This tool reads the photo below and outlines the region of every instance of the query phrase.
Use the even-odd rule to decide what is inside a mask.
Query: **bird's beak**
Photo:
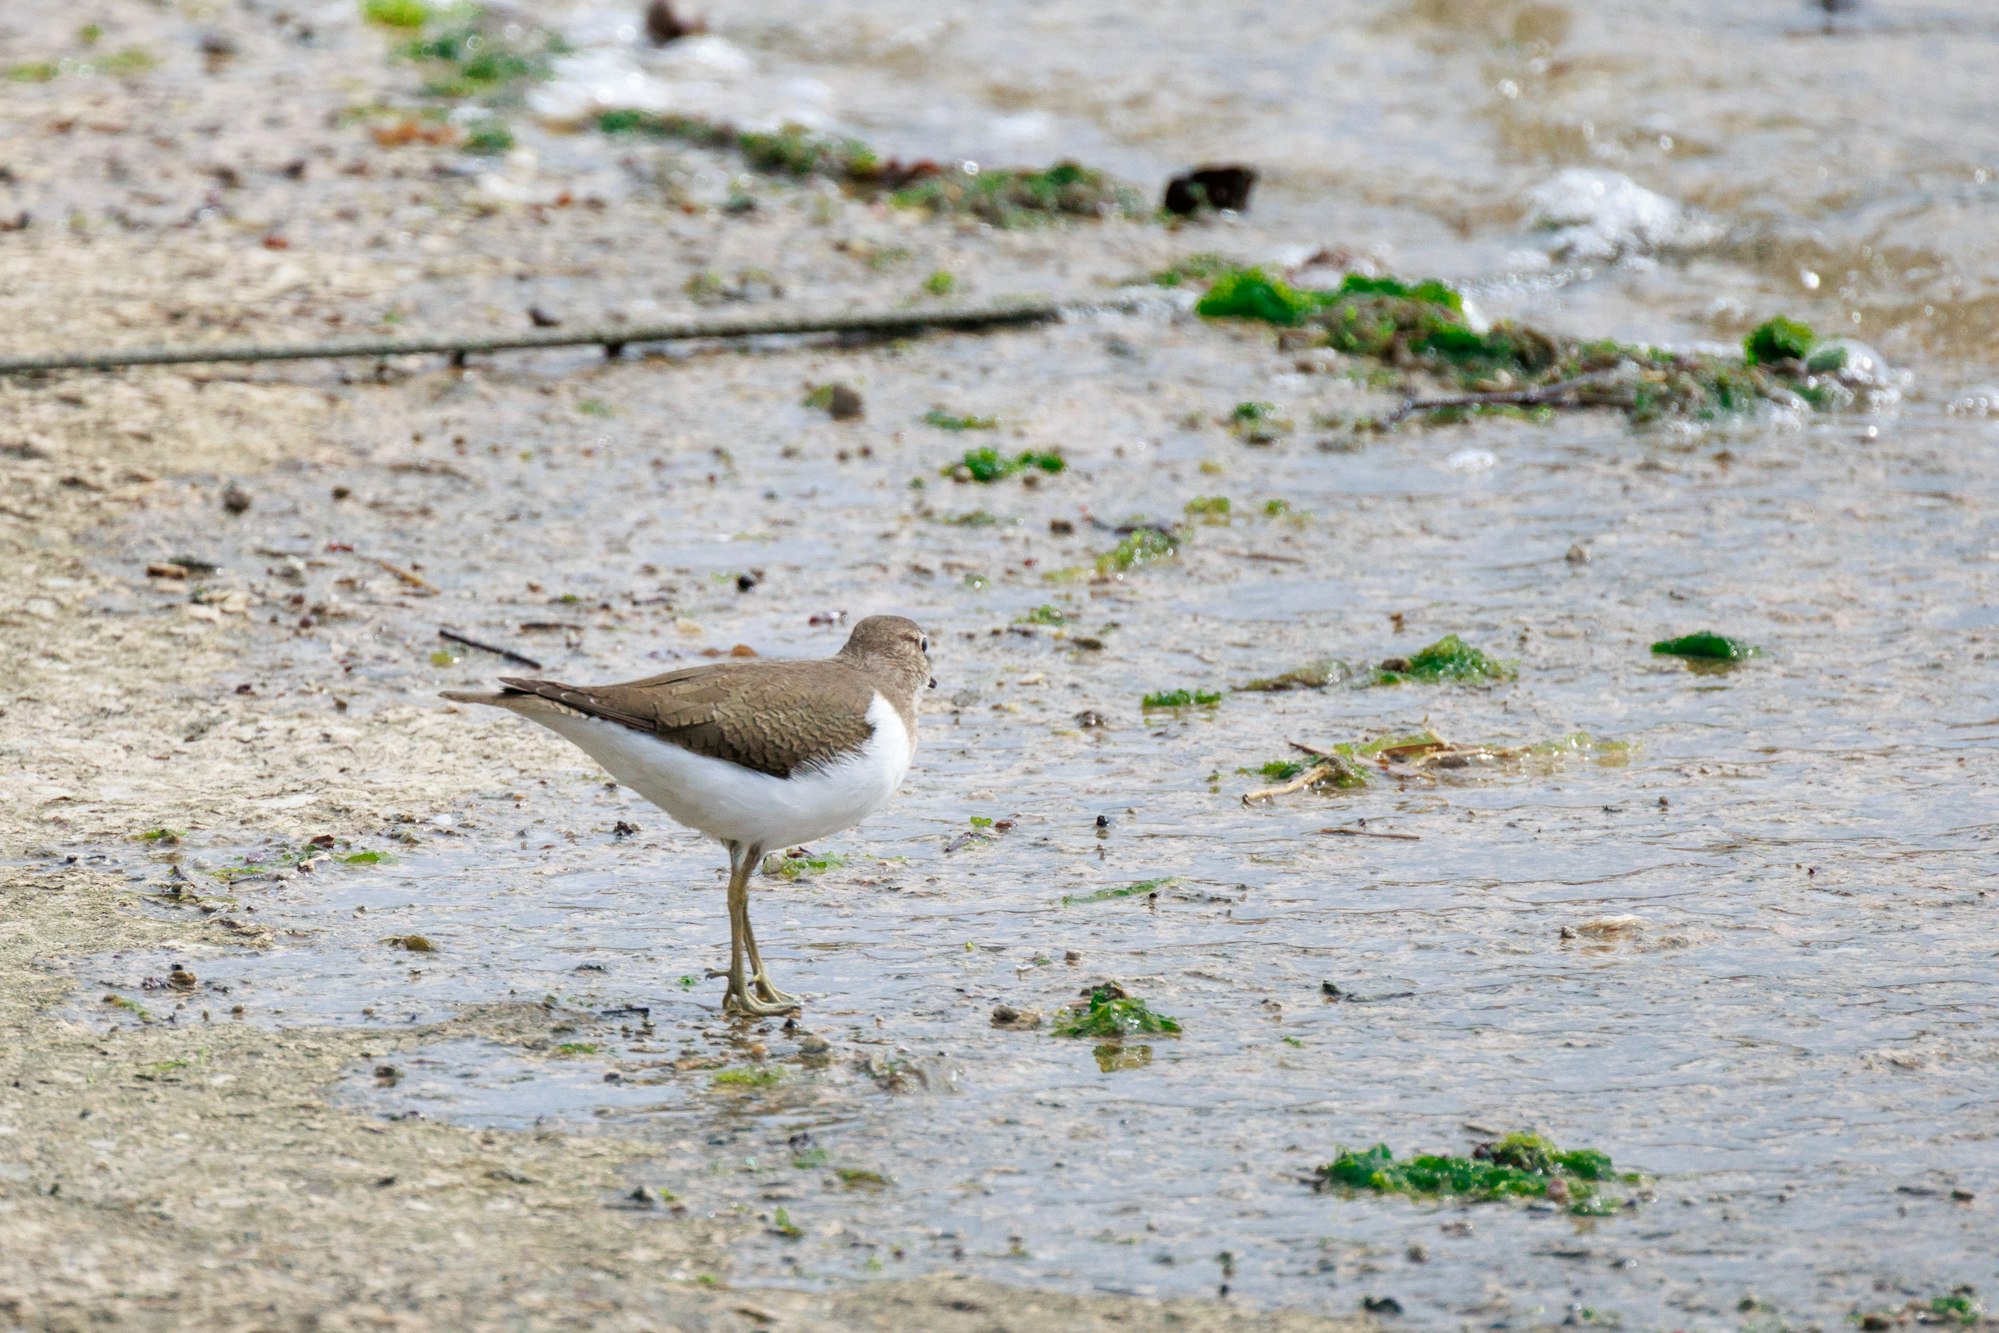
[[[928,684],[929,688],[935,689],[937,685],[937,681],[934,676],[929,679]]]

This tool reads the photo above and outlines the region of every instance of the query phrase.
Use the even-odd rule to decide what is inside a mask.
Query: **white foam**
[[[1547,249],[1557,259],[1567,261],[1607,261],[1664,250],[1690,250],[1716,242],[1722,230],[1709,219],[1667,197],[1647,189],[1619,173],[1587,168],[1568,168],[1530,192],[1530,225],[1548,231]]]

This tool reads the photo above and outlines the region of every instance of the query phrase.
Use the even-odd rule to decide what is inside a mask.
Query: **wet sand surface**
[[[1826,35],[1810,13],[1420,3],[1343,17],[1266,60],[1256,23],[1192,8],[1123,27],[1084,4],[925,29],[920,15],[717,15],[705,80],[621,40],[608,10],[547,12],[704,109],[749,119],[756,92],[901,151],[1044,160],[1071,151],[1139,180],[1208,155],[1259,159],[1270,191],[1250,221],[987,230],[747,176],[726,156],[565,133],[523,111],[510,159],[379,143],[340,109],[409,94],[414,77],[353,14],[112,7],[100,45],[154,51],[156,68],[10,84],[11,189],[33,224],[0,237],[7,349],[519,326],[531,304],[573,321],[674,316],[728,288],[734,310],[933,304],[924,276],[948,269],[961,297],[1116,294],[1190,252],[1296,264],[1315,252],[1458,280],[1489,313],[1659,343],[1731,339],[1771,312],[1858,332],[1910,375],[1886,411],[1647,427],[1589,412],[1354,435],[1316,423],[1393,404],[1340,360],[1191,316],[1178,293],[1033,329],[845,346],[805,338],[720,348],[144,371],[0,383],[0,788],[8,1049],[0,1097],[0,1313],[22,1326],[731,1327],[1326,1327],[1370,1308],[1418,1327],[1827,1328],[1999,1280],[1990,1240],[1999,1090],[1994,974],[1995,497],[1988,214],[1999,147],[1970,114],[1985,35],[1962,8],[1872,6]],[[522,668],[438,636],[440,626],[531,656],[554,679],[627,679],[732,651],[816,656],[880,611],[916,616],[939,642],[916,770],[887,812],[812,851],[832,864],[759,882],[753,910],[779,982],[808,1000],[797,1027],[721,1018],[722,858],[547,735],[434,698]],[[1314,1192],[1308,1178],[1343,1147],[1455,1153],[1519,1128],[1604,1151],[1647,1178],[1610,1217]],[[1243,804],[1269,760],[1424,727],[1452,741],[1538,751]],[[1530,193],[1580,163],[1691,204],[1670,244],[1534,228]],[[1182,1034],[1104,1043],[1051,1035],[1053,1010],[1109,979],[1180,1021]],[[1518,666],[1487,687],[1366,684],[1368,669],[1450,632]],[[1061,450],[1062,474],[979,486],[946,475],[967,447]],[[1649,644],[1711,626],[1763,650],[1731,671],[1693,671]],[[1175,526],[1178,554],[1111,575],[1095,564],[1136,519]],[[1612,21],[1701,29],[1682,54],[1640,62]],[[9,61],[67,48],[74,22],[8,18]],[[1279,694],[1232,687],[1333,658],[1357,679]],[[802,400],[836,379],[860,389],[865,419],[838,423]],[[1064,72],[1087,31],[1118,77],[1090,87]],[[1261,446],[1226,425],[1242,401],[1291,423]],[[1191,76],[1164,29],[1228,33]],[[1457,80],[1469,105],[1422,118],[1417,79]],[[1146,693],[1214,690],[1215,706],[1146,711]],[[931,410],[997,418],[993,432],[938,429]],[[196,43],[221,26],[239,46],[219,62]],[[997,1005],[1044,1016],[1039,1027],[995,1027]]]

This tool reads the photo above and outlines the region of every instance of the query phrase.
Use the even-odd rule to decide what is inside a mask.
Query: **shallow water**
[[[1011,165],[1077,157],[1157,190],[1168,176],[1204,161],[1247,161],[1263,173],[1249,236],[1215,235],[1215,248],[1297,261],[1320,246],[1349,247],[1394,269],[1489,282],[1504,274],[1565,285],[1602,265],[1565,261],[1536,221],[1535,195],[1568,168],[1622,178],[1692,211],[1706,235],[1683,237],[1717,267],[1642,285],[1616,278],[1585,312],[1567,298],[1544,312],[1596,333],[1661,339],[1664,317],[1695,331],[1731,299],[1796,306],[1892,346],[1978,361],[1990,345],[1999,257],[1988,222],[1999,195],[1999,124],[1991,116],[1990,71],[1999,59],[1999,32],[1981,4],[1872,0],[1830,21],[1816,4],[1714,0],[1566,5],[1534,0],[1386,0],[1308,7],[1196,0],[1134,8],[1081,1],[985,4],[961,14],[908,0],[862,4],[759,0],[713,8],[710,35],[652,51],[622,0],[591,0],[556,21],[580,54],[542,103],[561,119],[593,104],[629,104],[770,126],[789,121],[857,135],[890,155]],[[590,158],[589,142],[552,138],[537,145],[571,163]],[[1616,210],[1597,220],[1615,238]]]
[[[1217,333],[1151,315],[911,347],[869,388],[872,419],[914,418],[933,398],[1019,417],[1030,440],[1065,413],[1130,411],[1130,432],[1076,447],[1077,470],[1038,489],[906,485],[965,439],[912,427],[868,458],[789,471],[771,441],[826,430],[763,384],[789,361],[733,357],[593,372],[618,415],[585,425],[596,453],[530,461],[469,447],[456,477],[323,468],[246,544],[343,538],[420,564],[447,594],[413,601],[386,578],[346,590],[354,617],[256,649],[245,676],[322,719],[323,653],[362,676],[348,719],[498,670],[484,659],[431,667],[436,622],[526,643],[514,626],[572,588],[581,635],[531,640],[553,677],[634,674],[715,638],[671,629],[688,616],[771,650],[809,651],[842,631],[804,626],[807,609],[892,603],[922,618],[943,645],[918,768],[890,810],[828,845],[847,865],[759,892],[754,910],[780,983],[805,993],[823,1056],[765,1024],[771,1088],[715,1086],[715,1071],[760,1061],[715,1012],[725,939],[719,855],[578,766],[527,792],[501,790],[428,824],[382,826],[396,863],[237,884],[233,896],[278,933],[267,951],[186,960],[210,989],[186,1005],[279,1025],[433,1023],[474,1002],[551,1000],[569,1055],[446,1037],[353,1073],[342,1096],[366,1111],[498,1126],[577,1125],[658,1142],[656,1165],[632,1179],[698,1213],[784,1213],[803,1236],[770,1235],[736,1253],[735,1281],[806,1281],[944,1265],[1037,1282],[1328,1309],[1391,1295],[1420,1323],[1540,1324],[1579,1306],[1638,1327],[1736,1327],[1752,1294],[1783,1319],[1822,1318],[1999,1280],[1988,1238],[1999,1086],[1991,865],[1999,693],[1992,670],[1991,427],[1914,404],[1892,417],[1637,436],[1596,420],[1404,433],[1340,454],[1292,438],[1261,451],[1178,421],[1184,402],[1278,394],[1300,420],[1350,387],[1213,356]],[[1606,1219],[1315,1194],[1302,1180],[1343,1145],[1446,1152],[1526,1126],[1655,1178],[1636,1208]],[[1633,746],[1625,760],[1503,765],[1243,808],[1250,768],[1287,750],[1426,725],[1455,740],[1524,744],[1584,731]],[[1146,689],[1225,686],[1326,655],[1367,663],[1451,632],[1520,662],[1520,680],[1487,690],[1414,686],[1232,695],[1217,709],[1142,715]],[[1102,585],[1041,578],[1116,539],[1044,535],[1050,515],[1172,513],[1193,493],[1238,496],[1235,522],[1195,529],[1181,558]],[[1185,1035],[1099,1051],[1094,1043],[990,1027],[994,1004],[1049,1010],[1112,977],[1184,1023]],[[657,469],[639,424],[685,394],[733,404],[734,472],[708,484],[702,427]],[[1754,640],[1765,655],[1718,675],[1648,654],[1654,637],[1711,626]],[[498,420],[520,420],[543,373],[530,363],[440,390],[438,443],[465,393]],[[1026,608],[1064,603],[1102,652],[1002,631]],[[124,954],[81,971],[150,1005],[169,958]],[[199,512],[147,516],[146,551],[199,540]],[[196,839],[182,853],[190,874],[260,850]],[[397,502],[363,509],[306,498],[344,479]],[[973,815],[1018,821],[998,842],[951,847]],[[1157,900],[1061,901],[1165,875]],[[394,514],[449,493],[453,523],[412,527]],[[890,588],[859,603],[851,578],[876,549]],[[327,556],[305,574],[311,597],[353,566]],[[686,541],[721,505],[737,540]],[[1358,820],[1417,841],[1320,835]],[[1004,520],[984,529],[936,521],[979,506]],[[1277,494],[1306,517],[1264,518],[1256,501]],[[383,941],[414,932],[438,946],[414,956]],[[731,575],[753,563],[765,581],[745,596]],[[1561,932],[1625,916],[1609,935]]]

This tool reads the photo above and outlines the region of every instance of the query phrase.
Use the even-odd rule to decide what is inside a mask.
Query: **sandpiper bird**
[[[721,841],[728,848],[731,960],[727,975],[724,1009],[755,1017],[795,1011],[799,1001],[771,985],[748,915],[748,881],[766,851],[808,842],[850,828],[887,803],[908,772],[916,746],[916,705],[920,690],[932,686],[928,636],[909,618],[875,615],[857,622],[846,644],[828,659],[801,661],[731,661],[679,670],[628,683],[588,687],[504,676],[500,693],[444,692],[445,699],[503,707],[549,728],[584,750],[615,779],[659,807],[678,822]]]

